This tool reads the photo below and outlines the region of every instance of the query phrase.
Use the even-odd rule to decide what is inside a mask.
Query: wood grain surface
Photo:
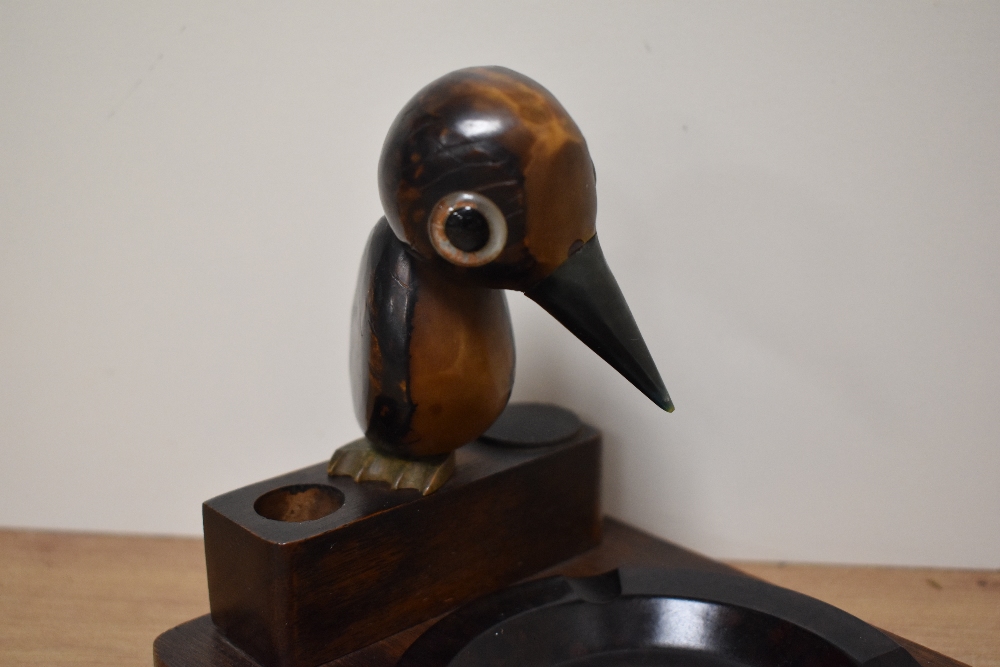
[[[164,630],[208,611],[208,602],[203,545],[200,539],[133,537],[38,532],[0,531],[0,665],[151,665],[153,639]]]
[[[117,536],[0,530],[0,665],[151,665],[153,639],[165,630],[209,611],[202,540],[196,539]],[[1000,571],[983,571],[749,563],[731,563],[749,574],[823,599],[893,633],[911,639],[976,667],[1000,667]]]
[[[585,426],[566,441],[545,447],[521,448],[472,443],[456,451],[456,473],[439,491],[422,497],[416,490],[391,491],[385,483],[357,483],[346,477],[328,478],[324,462],[241,488],[206,501],[203,516],[211,616],[226,637],[261,664],[311,667],[346,655],[457,606],[510,585],[594,547],[600,542],[601,518],[599,511],[600,439],[596,430]],[[309,523],[273,521],[255,511],[258,499],[278,488],[333,488],[345,498],[343,509]]]

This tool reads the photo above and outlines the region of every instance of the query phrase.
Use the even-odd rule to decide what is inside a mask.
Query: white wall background
[[[350,405],[346,355],[350,301],[362,244],[380,212],[374,171],[383,137],[399,107],[424,84],[453,68],[501,63],[540,80],[566,105],[586,135],[598,168],[601,241],[678,407],[664,415],[522,295],[510,295],[520,353],[515,398],[552,400],[573,408],[606,431],[605,510],[659,535],[721,557],[1000,567],[1000,4],[905,2],[472,3],[442,2],[245,3],[1,3],[0,22],[0,525],[198,534],[202,499],[322,459],[359,432]]]

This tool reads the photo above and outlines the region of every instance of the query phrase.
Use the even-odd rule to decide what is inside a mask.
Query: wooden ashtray
[[[600,545],[553,567],[540,575],[547,577],[559,575],[574,579],[586,579],[623,567],[655,568],[660,571],[695,571],[755,581],[723,564],[654,537],[611,519],[603,521],[603,538]],[[208,614],[181,625],[161,635],[154,645],[155,664],[176,667],[258,667],[262,664],[252,659],[226,639],[212,622]],[[324,663],[322,667],[397,667],[405,652],[422,641],[420,637],[433,628],[438,619],[432,619],[404,630],[340,658]],[[887,637],[904,649],[921,667],[964,667],[962,663],[900,637],[882,632]],[[687,654],[684,664],[705,667],[720,665],[720,659],[704,654],[697,657]],[[644,665],[640,662],[623,660],[622,664]],[[899,654],[891,651],[885,656],[899,659]],[[730,661],[726,667],[739,667],[741,663]],[[604,586],[605,591],[615,592],[613,586]],[[449,659],[455,654],[444,653],[441,657]],[[588,633],[593,634],[594,628],[588,628]],[[868,662],[867,667],[876,667]]]
[[[430,628],[404,654],[397,667],[618,667],[629,664],[647,667],[764,667],[788,665],[836,667],[918,667],[918,663],[897,642],[867,623],[821,601],[757,580],[733,574],[682,569],[625,567],[592,577],[576,579],[559,576],[534,581],[487,596],[452,613]]]

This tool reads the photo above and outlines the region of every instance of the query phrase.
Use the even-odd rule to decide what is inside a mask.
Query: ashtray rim
[[[814,598],[744,575],[687,569],[624,566],[586,579],[557,576],[526,582],[483,597],[459,608],[430,627],[403,654],[396,667],[448,667],[469,646],[517,620],[521,624],[534,613],[539,617],[572,604],[578,609],[586,609],[586,605],[604,605],[613,601],[640,598],[697,602],[723,606],[737,611],[769,617],[775,622],[788,624],[817,638],[819,647],[824,644],[841,653],[859,667],[917,667],[919,663],[902,647],[882,631],[844,611]],[[556,662],[543,664],[560,665],[564,658]]]

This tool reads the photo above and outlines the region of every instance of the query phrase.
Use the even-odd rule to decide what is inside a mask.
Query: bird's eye
[[[431,242],[436,252],[451,263],[465,267],[473,267],[487,264],[498,256],[505,246],[507,238],[507,224],[503,214],[493,201],[478,193],[458,190],[441,198],[431,212],[428,223],[428,230]]]

